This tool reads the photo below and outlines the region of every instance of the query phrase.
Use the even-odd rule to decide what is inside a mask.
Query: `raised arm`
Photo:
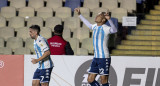
[[[111,25],[110,33],[116,33],[117,31],[117,29],[113,23],[111,19],[108,20],[110,25]]]
[[[117,29],[113,23],[110,17],[108,12],[107,11],[105,17],[109,22],[109,23],[111,26],[110,33],[116,33],[117,31]]]
[[[92,29],[92,24],[90,24],[90,22],[83,17],[80,12],[80,9],[79,8],[75,8],[75,10],[79,16],[79,17],[88,28]]]

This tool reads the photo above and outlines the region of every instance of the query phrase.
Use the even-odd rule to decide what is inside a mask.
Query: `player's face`
[[[30,28],[29,31],[30,36],[32,39],[36,39],[34,38],[36,37],[37,33],[36,31]]]
[[[102,23],[102,21],[105,17],[104,18],[104,14],[100,13],[96,16],[95,21],[97,23]]]

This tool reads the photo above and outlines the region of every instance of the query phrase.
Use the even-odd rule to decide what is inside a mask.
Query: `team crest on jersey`
[[[43,44],[39,44],[42,46],[43,48]]]

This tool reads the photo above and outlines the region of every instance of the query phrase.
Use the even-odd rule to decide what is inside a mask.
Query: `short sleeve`
[[[48,50],[49,50],[49,46],[47,45],[47,41],[44,40],[44,39],[40,39],[42,40],[39,40],[39,45],[42,51],[44,52]]]
[[[96,26],[98,25],[94,24],[90,27],[92,27],[91,30],[97,29],[96,28]]]
[[[112,28],[106,25],[104,25],[103,28],[103,30],[106,32],[104,33],[111,34],[110,29]]]

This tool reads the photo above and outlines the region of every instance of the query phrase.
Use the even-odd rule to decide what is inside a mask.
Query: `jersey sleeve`
[[[110,33],[113,34],[111,33],[116,33],[117,31],[117,29],[113,23],[111,19],[109,21],[108,19],[110,26],[111,24]]]
[[[39,45],[41,49],[41,51],[43,51],[44,52],[49,50],[49,45],[48,47],[47,41],[43,40],[45,39],[40,39],[42,40],[39,40]]]
[[[87,20],[81,15],[79,17],[83,22],[89,29],[92,29],[92,24],[89,24],[91,23]]]
[[[111,31],[111,27],[110,27],[106,25],[103,26],[104,29],[102,30],[104,30],[106,34],[111,34],[110,29]]]

